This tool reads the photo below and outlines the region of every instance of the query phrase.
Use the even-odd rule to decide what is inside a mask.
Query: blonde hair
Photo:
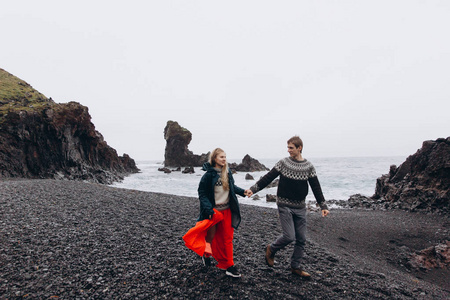
[[[228,171],[229,173],[228,163],[226,163],[222,169],[220,177],[222,182],[222,187],[223,185],[224,190],[229,190],[229,184]],[[209,157],[209,162],[213,168],[214,167],[216,166],[215,158],[221,153],[226,153],[220,148],[215,148],[211,153]]]

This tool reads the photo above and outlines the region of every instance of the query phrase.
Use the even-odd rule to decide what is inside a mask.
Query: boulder
[[[109,146],[92,123],[88,108],[76,102],[72,102],[59,104],[41,94],[24,81],[0,69],[0,178],[47,178],[81,180],[106,184],[122,180],[124,176],[139,171],[133,159],[128,155],[118,156],[116,150]]]
[[[450,265],[450,241],[445,241],[445,242],[422,250],[415,253],[411,255],[409,262],[408,267],[415,269],[429,270],[437,268],[448,268]]]
[[[251,174],[247,173],[245,176],[245,180],[254,180],[254,178]]]
[[[389,174],[383,175],[377,179],[375,193],[372,198],[384,203],[385,208],[398,208],[413,211],[427,211],[442,212],[446,213],[450,212],[449,204],[450,194],[450,136],[446,139],[442,138],[432,141],[424,141],[421,149],[414,154],[408,157],[405,162],[398,167],[394,165],[390,167]]]
[[[208,159],[210,153],[198,155],[192,154],[194,153],[187,148],[192,139],[192,135],[190,131],[185,128],[181,127],[177,122],[172,121],[168,121],[164,130],[164,137],[166,141],[165,156],[164,165],[167,167],[199,167],[203,165]]]
[[[366,196],[359,194],[354,194],[353,196],[352,194],[348,200],[348,206],[352,208],[368,208],[372,207],[374,200]]]
[[[251,172],[264,171],[268,171],[269,169],[262,164],[257,160],[248,155],[249,154],[245,155],[240,164],[233,163],[229,165],[230,169],[241,172]]]
[[[158,168],[158,171],[163,172],[167,174],[170,174],[172,172],[169,168],[163,167],[165,168]]]
[[[277,197],[275,196],[277,195],[267,194],[266,197],[266,202],[276,202]]]
[[[194,174],[195,172],[194,168],[192,167],[187,167],[181,172],[184,174]]]

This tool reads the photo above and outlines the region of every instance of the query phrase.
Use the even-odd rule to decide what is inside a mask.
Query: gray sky
[[[163,159],[165,144],[163,130],[168,120],[174,120],[192,132],[194,138],[188,148],[198,155],[219,146],[226,151],[229,158],[241,158],[247,153],[256,159],[287,157],[286,140],[293,135],[300,135],[305,142],[304,157],[381,156],[408,156],[421,147],[423,141],[450,136],[450,1],[418,0],[282,1],[246,0],[234,1],[132,1],[17,1],[1,1],[0,8],[0,67],[26,81],[45,95],[60,103],[76,101],[88,107],[96,128],[120,155],[126,153],[137,160]]]

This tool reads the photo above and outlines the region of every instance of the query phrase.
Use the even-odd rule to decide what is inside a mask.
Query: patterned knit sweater
[[[287,157],[277,162],[273,168],[254,185],[250,188],[254,194],[255,193],[263,189],[277,177],[280,176],[277,192],[277,205],[295,208],[305,208],[305,199],[308,193],[308,183],[310,185],[316,200],[322,210],[328,209],[321,188],[314,166],[308,160],[298,161],[290,157]]]

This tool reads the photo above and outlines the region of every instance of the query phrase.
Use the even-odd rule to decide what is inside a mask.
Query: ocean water
[[[358,157],[336,158],[313,158],[309,159],[315,166],[325,199],[330,200],[347,200],[352,195],[358,193],[369,197],[374,194],[377,178],[389,172],[390,164],[400,165],[407,157],[397,157]],[[110,186],[121,188],[193,197],[198,197],[197,190],[199,181],[204,172],[200,167],[194,168],[195,174],[184,174],[175,171],[169,174],[157,170],[163,166],[162,161],[137,161],[137,165],[141,172],[127,177],[120,183],[115,183]],[[260,200],[238,197],[240,203],[275,208],[276,203],[266,202],[265,194],[276,194],[276,187],[262,190],[258,193]],[[256,180],[246,180],[245,175],[249,172],[239,172],[233,175],[237,186],[246,189],[253,185],[261,177],[268,171],[248,173]],[[274,166],[278,159],[260,159],[259,161],[270,169]],[[315,202],[311,188],[306,200]],[[229,160],[229,163],[235,162],[240,164],[241,160]]]

